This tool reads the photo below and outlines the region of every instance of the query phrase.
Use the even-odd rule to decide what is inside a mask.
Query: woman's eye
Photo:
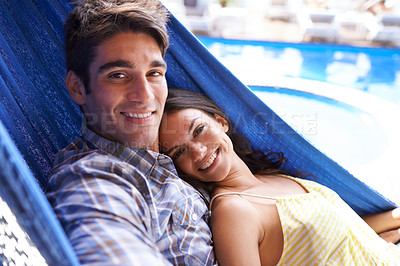
[[[194,131],[193,134],[194,138],[195,137],[199,135],[203,130],[205,126],[203,125],[198,126]]]
[[[181,149],[177,150],[173,155],[172,158],[174,161],[178,159],[179,159],[183,152],[183,149]]]

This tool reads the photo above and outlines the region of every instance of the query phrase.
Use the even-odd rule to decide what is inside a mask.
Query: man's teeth
[[[215,152],[209,159],[202,167],[199,168],[202,170],[204,170],[211,166],[216,158],[218,154],[216,150]]]
[[[152,113],[150,112],[148,113],[121,113],[125,116],[133,118],[146,118],[150,116],[151,116]]]

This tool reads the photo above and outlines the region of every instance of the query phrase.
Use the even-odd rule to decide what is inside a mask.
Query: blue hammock
[[[50,265],[77,265],[78,261],[61,227],[43,193],[51,171],[51,166],[55,153],[77,137],[80,133],[81,116],[79,108],[71,100],[64,85],[65,69],[62,24],[71,7],[66,0],[1,0],[0,5],[0,118],[0,197],[7,202],[24,229]],[[248,138],[252,146],[265,151],[282,151],[289,160],[285,167],[288,172],[305,171],[315,176],[316,181],[333,189],[360,215],[379,212],[394,208],[394,204],[354,177],[343,168],[316,149],[300,136],[262,102],[206,50],[191,33],[172,17],[168,27],[170,32],[170,46],[166,55],[168,66],[167,79],[170,86],[186,88],[200,92],[209,96],[226,112],[232,121],[234,128]]]

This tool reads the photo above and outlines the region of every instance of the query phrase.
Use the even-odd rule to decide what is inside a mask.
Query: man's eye
[[[199,135],[203,130],[205,126],[203,125],[198,126],[194,131],[193,134],[194,138],[195,137]]]
[[[177,150],[173,155],[172,158],[174,161],[178,159],[179,159],[182,154],[184,150],[182,149]]]
[[[147,75],[154,77],[162,76],[163,74],[161,72],[157,71],[152,71],[154,72],[151,72]]]
[[[126,75],[122,73],[113,73],[108,76],[111,78],[118,79],[126,77]]]

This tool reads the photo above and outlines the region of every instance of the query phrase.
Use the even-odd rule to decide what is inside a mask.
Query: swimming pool
[[[253,90],[259,98],[265,102],[268,106],[276,112],[290,125],[317,147],[319,147],[337,161],[341,161],[346,168],[369,163],[377,156],[381,156],[385,148],[388,144],[388,140],[382,127],[376,117],[367,111],[345,103],[325,97],[303,92],[262,87],[252,87]],[[338,141],[341,145],[327,145],[324,143],[333,143]],[[346,152],[343,152],[343,147],[346,147]],[[355,130],[347,130],[352,127]],[[376,140],[371,143],[371,139]],[[374,153],[370,153],[373,149]]]
[[[318,81],[348,87],[369,93],[400,105],[400,49],[370,48],[355,47],[339,45],[317,44],[285,43],[220,39],[199,36],[199,39],[210,51],[216,57],[247,85],[271,85],[279,81],[295,78]]]
[[[243,82],[250,87],[255,94],[297,131],[319,149],[363,181],[367,183],[392,200],[399,203],[400,199],[397,190],[400,177],[396,168],[400,144],[400,90],[400,50],[390,49],[360,48],[345,46],[302,44],[293,44],[216,39],[205,37],[198,37],[210,51],[215,56]],[[382,176],[390,181],[382,182]],[[392,186],[387,185],[393,181]]]

